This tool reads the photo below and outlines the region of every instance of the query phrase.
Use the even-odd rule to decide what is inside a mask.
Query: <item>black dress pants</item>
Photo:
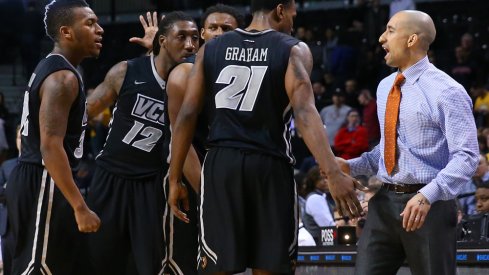
[[[402,226],[402,218],[399,214],[404,210],[406,203],[416,194],[398,194],[393,191],[381,189],[369,202],[367,220],[358,244],[355,274],[360,275],[383,275],[396,274],[401,265],[406,261],[414,275],[451,275],[456,273],[456,206],[454,200],[444,201],[438,201],[432,204],[423,226],[414,232],[406,232]]]

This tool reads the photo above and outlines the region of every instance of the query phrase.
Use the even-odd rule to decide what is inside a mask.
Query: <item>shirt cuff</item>
[[[432,204],[437,201],[441,199],[439,194],[441,194],[439,187],[436,183],[432,182],[428,184],[425,187],[421,188],[419,192],[428,200],[430,204]]]
[[[350,171],[350,175],[354,177],[354,176],[358,176],[360,168],[362,164],[362,160],[361,157],[357,157],[357,158],[347,160],[347,162],[349,165]]]

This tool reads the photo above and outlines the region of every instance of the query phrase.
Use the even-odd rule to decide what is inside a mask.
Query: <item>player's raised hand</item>
[[[181,206],[183,206],[184,210],[187,211],[189,210],[189,206],[188,191],[186,186],[178,181],[174,181],[170,180],[169,187],[169,192],[168,203],[174,215],[179,219],[186,223],[189,223],[189,219],[185,213],[181,210]]]
[[[97,232],[101,224],[101,222],[99,218],[96,213],[92,211],[87,207],[86,207],[79,210],[75,210],[75,217],[78,227],[79,232],[88,233]]]
[[[146,15],[146,20],[143,15],[140,15],[139,18],[144,30],[144,35],[142,38],[138,37],[133,37],[129,39],[130,42],[138,44],[145,48],[149,50],[151,50],[153,46],[153,41],[156,34],[158,30],[158,19],[157,12],[147,12]]]

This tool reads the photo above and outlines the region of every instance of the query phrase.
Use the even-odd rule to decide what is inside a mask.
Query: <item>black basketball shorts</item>
[[[128,274],[151,275],[159,274],[162,270],[162,265],[164,257],[163,226],[163,211],[165,203],[163,189],[163,172],[145,179],[131,179],[123,178],[97,166],[88,195],[87,203],[90,208],[100,216],[101,226],[98,232],[87,235],[88,255],[88,261],[90,265],[91,275],[113,275]]]
[[[12,246],[9,250],[13,252],[12,274],[77,274],[77,263],[79,259],[80,245],[82,235],[78,230],[73,210],[60,191],[55,185],[54,181],[43,166],[20,162],[11,173],[6,191],[9,225],[7,236],[13,240]]]
[[[207,155],[203,165],[201,187],[201,197],[199,218],[200,226],[199,253],[198,261],[200,273],[221,272],[241,272],[248,268],[259,269],[279,273],[291,273],[294,268],[297,250],[298,219],[296,187],[293,176],[293,167],[284,159],[266,154],[231,148],[211,148]]]

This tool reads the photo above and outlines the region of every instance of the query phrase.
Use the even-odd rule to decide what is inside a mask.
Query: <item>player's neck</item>
[[[253,19],[249,26],[245,29],[248,31],[253,30],[261,31],[269,29],[272,29],[272,25],[270,21],[269,17],[266,13],[262,12],[258,12],[253,14]]]
[[[166,53],[162,51],[158,54],[158,55],[153,57],[154,59],[155,68],[158,74],[163,80],[167,80],[170,70],[176,65]]]
[[[74,66],[72,67],[77,67],[81,62],[83,59],[83,57],[80,57],[71,51],[65,49],[61,47],[57,44],[56,43],[51,53],[54,54],[58,54],[63,56]]]

